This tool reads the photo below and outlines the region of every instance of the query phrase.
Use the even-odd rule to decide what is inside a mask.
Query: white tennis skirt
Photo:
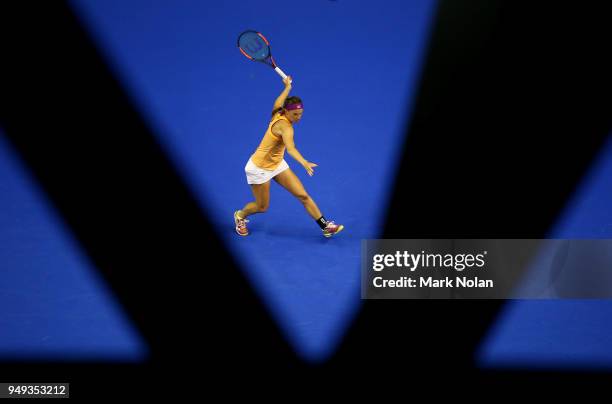
[[[268,170],[260,168],[253,163],[251,159],[249,159],[245,167],[245,171],[248,184],[263,184],[269,181],[274,177],[289,168],[289,167],[285,160],[283,159],[280,165],[274,170]]]

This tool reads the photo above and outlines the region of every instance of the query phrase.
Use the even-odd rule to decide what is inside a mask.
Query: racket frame
[[[244,30],[239,36],[237,41],[237,45],[241,53],[245,56],[250,60],[263,63],[269,65],[284,79],[288,76],[279,68],[274,59],[272,55],[270,44],[266,37],[258,31],[252,30]],[[257,34],[265,43],[268,48],[268,55],[265,59],[261,60],[260,59],[256,59],[247,54],[240,46],[240,39],[244,34],[249,32],[252,32]],[[265,62],[269,59],[270,63]]]

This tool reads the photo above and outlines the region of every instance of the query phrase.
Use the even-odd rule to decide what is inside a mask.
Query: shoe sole
[[[340,225],[338,230],[336,232],[329,234],[325,234],[323,235],[327,238],[329,238],[336,234],[340,232],[344,229],[344,226],[342,225]]]

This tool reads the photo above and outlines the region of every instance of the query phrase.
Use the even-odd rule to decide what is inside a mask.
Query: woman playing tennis
[[[251,187],[255,200],[246,204],[242,209],[234,212],[235,227],[238,234],[244,236],[249,234],[247,227],[247,217],[256,213],[263,213],[268,209],[271,178],[286,189],[302,203],[310,216],[318,223],[325,237],[330,237],[341,231],[344,227],[326,219],[322,214],[313,199],[309,196],[300,180],[290,168],[284,159],[285,150],[304,167],[310,177],[314,174],[313,168],[318,165],[306,160],[295,147],[293,125],[299,121],[303,114],[303,104],[299,97],[288,97],[291,87],[291,77],[287,76],[284,80],[285,88],[273,105],[272,118],[261,142],[255,152],[248,161],[245,167],[247,182]]]

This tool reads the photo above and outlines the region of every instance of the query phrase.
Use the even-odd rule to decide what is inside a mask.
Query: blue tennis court
[[[0,360],[12,360],[109,361],[138,362],[148,357],[148,348],[127,317],[96,269],[83,252],[75,239],[40,187],[0,131],[0,264],[1,273],[0,298]]]
[[[370,2],[324,1],[308,2],[292,13],[282,1],[216,3],[191,0],[165,1],[77,0],[70,2],[122,84],[191,188],[228,250],[232,251],[244,272],[296,352],[309,362],[323,361],[333,353],[360,307],[360,240],[380,237],[404,139],[404,131],[418,86],[437,3],[432,0]],[[0,199],[0,237],[4,242],[0,254],[3,269],[0,323],[0,354],[7,358],[115,359],[139,362],[148,356],[147,348],[96,271],[84,256],[54,210],[9,145],[0,139],[0,174],[5,198]],[[509,302],[476,355],[482,367],[611,367],[612,363],[609,317],[612,307],[607,301],[545,301],[541,302]],[[304,99],[304,117],[296,126],[295,144],[306,159],[319,164],[312,179],[287,155],[286,159],[326,217],[346,226],[339,236],[327,240],[297,200],[276,184],[272,184],[269,212],[249,218],[250,237],[241,238],[235,234],[232,213],[253,198],[244,176],[244,166],[265,132],[274,100],[283,89],[282,81],[271,68],[246,60],[235,47],[238,33],[250,28],[266,33],[278,65],[294,79],[292,94]],[[610,180],[612,176],[612,148],[609,144],[550,237],[605,238],[612,234]],[[212,266],[192,269],[213,275],[225,269]],[[226,285],[226,299],[232,300],[232,285]],[[404,183],[405,192],[424,197]]]
[[[406,106],[410,104],[417,85],[435,7],[435,1],[390,1],[383,9],[373,2],[318,2],[305,4],[293,17],[286,15],[286,2],[234,2],[231,8],[221,3],[182,1],[176,3],[139,1],[79,1],[74,4],[122,80],[196,193],[227,246],[237,255],[242,268],[300,356],[316,362],[329,356],[360,306],[359,287],[360,239],[378,237],[385,217],[385,208],[402,144]],[[267,35],[276,63],[294,79],[292,94],[304,100],[304,116],[295,128],[296,146],[306,159],[319,164],[312,179],[287,153],[285,158],[326,217],[346,226],[337,238],[325,239],[316,223],[306,213],[301,204],[277,184],[272,184],[270,206],[267,213],[250,217],[249,236],[243,239],[234,233],[233,213],[253,198],[243,168],[266,130],[274,101],[284,88],[281,79],[270,67],[245,59],[236,46],[237,35],[246,29],[256,29]],[[205,271],[222,271],[222,268],[201,268]]]
[[[503,367],[507,368],[607,370],[612,369],[612,324],[609,320],[612,316],[612,302],[608,300],[537,300],[508,302],[484,340],[477,355],[480,365],[489,368]],[[576,191],[565,210],[550,233],[548,238],[603,239],[612,238],[612,187],[612,140],[611,136]],[[608,279],[606,288],[612,287]],[[612,270],[612,261],[609,266]]]

